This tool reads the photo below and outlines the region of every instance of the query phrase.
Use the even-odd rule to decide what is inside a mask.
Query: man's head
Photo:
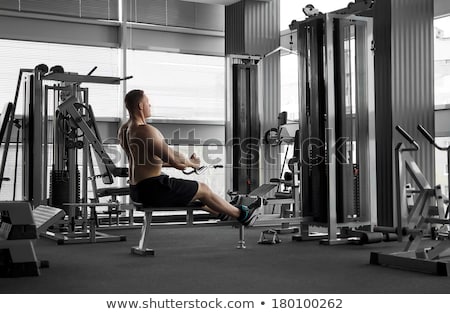
[[[145,118],[150,117],[151,113],[150,110],[150,106],[148,98],[144,93],[144,91],[136,89],[128,92],[125,97],[125,105],[131,116],[139,116],[143,115]]]

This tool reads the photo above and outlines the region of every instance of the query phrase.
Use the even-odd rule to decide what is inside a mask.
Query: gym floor
[[[98,293],[110,294],[145,293],[155,294],[188,293],[206,294],[211,293],[233,294],[248,293],[294,294],[307,293],[447,293],[450,288],[450,278],[370,265],[369,260],[371,251],[398,251],[404,245],[397,242],[380,243],[362,246],[354,245],[324,246],[315,242],[293,242],[290,235],[280,235],[281,243],[274,245],[258,245],[259,233],[265,229],[257,228],[246,229],[247,250],[235,249],[238,236],[238,229],[222,227],[152,229],[153,245],[156,256],[143,257],[130,254],[130,247],[137,244],[140,230],[110,231],[108,233],[127,235],[127,242],[66,245],[57,245],[54,241],[42,238],[37,241],[35,247],[39,260],[49,260],[50,268],[42,269],[40,277],[1,278],[0,293],[46,293],[50,294],[73,293],[93,294]]]

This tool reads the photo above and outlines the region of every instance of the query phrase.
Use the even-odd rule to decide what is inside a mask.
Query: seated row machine
[[[138,246],[131,247],[131,253],[137,255],[146,256],[155,254],[154,250],[149,247],[151,239],[150,232],[153,212],[160,211],[175,211],[186,210],[188,219],[187,223],[191,225],[193,224],[193,210],[203,210],[201,202],[195,202],[183,207],[144,207],[142,203],[133,202],[136,210],[144,212],[144,221],[142,227],[141,234]],[[221,226],[231,226],[239,228],[239,239],[236,248],[241,249],[246,249],[245,240],[245,227],[239,222],[235,220],[228,220],[216,223]],[[255,190],[248,195],[238,195],[234,197],[232,203],[235,205],[248,205],[257,201],[261,202],[261,197],[257,194],[260,192]]]

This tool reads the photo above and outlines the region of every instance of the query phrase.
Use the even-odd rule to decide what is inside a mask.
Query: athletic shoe
[[[244,205],[241,205],[237,208],[239,208],[241,212],[239,217],[238,220],[242,225],[246,226],[250,226],[254,224],[257,219],[259,215],[258,210],[257,212],[258,207],[254,207],[250,208]]]

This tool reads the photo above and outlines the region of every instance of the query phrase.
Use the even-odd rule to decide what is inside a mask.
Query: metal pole
[[[44,99],[44,105],[43,112],[44,110],[43,127],[43,144],[42,148],[43,150],[43,165],[42,163],[43,171],[43,179],[42,177],[43,182],[42,191],[44,199],[45,200],[47,200],[47,195],[48,187],[47,189],[48,182],[47,178],[48,158],[48,104],[49,106],[48,100],[48,96],[49,88],[46,84],[45,88]]]
[[[328,139],[327,143],[328,153],[328,186],[329,190],[328,217],[328,242],[331,242],[337,239],[337,209],[336,204],[337,200],[336,189],[336,167],[335,136],[336,128],[335,99],[334,76],[334,58],[333,17],[327,15],[326,18],[326,68],[327,118]]]

